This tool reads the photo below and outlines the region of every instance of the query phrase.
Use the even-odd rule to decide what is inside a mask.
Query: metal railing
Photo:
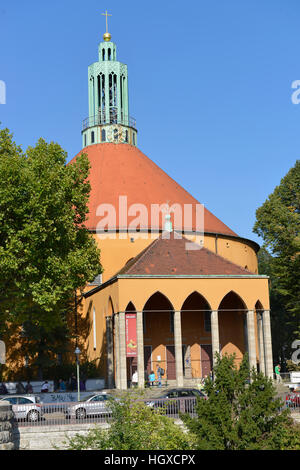
[[[119,124],[131,127],[136,129],[136,120],[132,117],[122,112],[118,117],[118,109],[112,106],[109,111],[109,116],[107,119],[105,108],[96,115],[88,117],[83,120],[82,130],[85,130],[89,128],[97,125],[112,124]]]
[[[42,403],[36,404],[12,405],[19,427],[32,427],[68,425],[103,423],[101,424],[110,423],[112,416],[112,412],[110,406],[109,400],[99,403],[86,402],[84,401],[78,402]],[[196,398],[161,398],[163,399],[150,398],[136,401],[143,402],[148,406],[154,410],[159,410],[160,413],[173,419],[180,418],[180,413],[187,413],[192,417],[196,416],[196,409],[197,399]],[[285,396],[283,409],[289,408],[292,414],[300,413],[300,394],[291,393]]]
[[[51,426],[80,424],[109,423],[112,417],[112,412],[110,406],[109,401],[101,402],[102,404],[82,401],[80,402],[48,403],[16,405],[12,406],[19,427],[32,427]],[[180,413],[187,413],[191,416],[195,416],[196,398],[184,398],[154,399],[150,398],[146,400],[135,400],[143,402],[154,410],[158,410],[162,414],[175,419],[180,417]]]
[[[292,393],[294,392],[287,394],[285,397],[285,407],[290,409],[291,413],[295,414],[296,413],[300,413],[300,393]]]

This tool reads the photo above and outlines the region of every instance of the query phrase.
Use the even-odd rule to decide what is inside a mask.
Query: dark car
[[[187,413],[193,413],[195,410],[195,406],[198,398],[206,399],[205,394],[201,391],[197,389],[181,388],[173,389],[167,391],[160,396],[152,399],[146,402],[147,406],[154,408],[160,408],[165,410],[166,414],[173,414],[177,415],[179,411]]]

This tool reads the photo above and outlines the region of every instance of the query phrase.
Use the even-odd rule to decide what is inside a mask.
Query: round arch
[[[232,310],[234,305],[237,310],[244,310],[244,311],[248,310],[245,302],[241,296],[234,291],[229,291],[222,299],[219,305],[218,310],[226,310],[226,306],[227,308]]]
[[[143,308],[143,321],[144,343],[144,353],[145,369],[148,375],[152,371],[156,371],[158,365],[166,371],[166,378],[172,380],[176,378],[175,365],[174,329],[174,309],[172,304],[168,298],[158,290],[148,298]]]
[[[125,310],[125,313],[129,313],[136,312],[136,309],[133,303],[131,302],[133,301],[129,301]]]
[[[229,291],[223,298],[220,303],[218,309],[219,331],[220,350],[222,354],[235,354],[236,358],[235,362],[237,366],[240,364],[247,349],[247,331],[246,312],[248,311],[247,306],[241,296],[234,291]]]
[[[167,311],[167,312],[174,311],[173,305],[166,295],[165,295],[159,291],[157,291],[149,297],[145,304],[143,308],[143,312],[152,311],[162,312]]]
[[[264,311],[264,308],[261,302],[259,301],[261,300],[257,300],[256,304],[255,302],[255,308],[254,306],[255,311]]]
[[[205,297],[197,291],[194,291],[187,296],[182,305],[181,310],[181,327],[183,342],[183,374],[186,379],[192,379],[204,377],[209,375],[212,369],[213,364],[211,340],[211,307]]]
[[[203,306],[206,307],[202,310],[210,310],[211,312],[211,307],[209,303],[205,297],[197,291],[193,291],[192,293],[187,296],[182,305],[181,310],[182,312],[187,309],[189,310],[190,306],[193,305]],[[200,308],[199,311],[201,310]]]

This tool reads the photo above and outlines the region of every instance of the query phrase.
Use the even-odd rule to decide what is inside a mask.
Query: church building
[[[79,331],[88,360],[96,360],[109,388],[127,389],[133,373],[137,369],[139,388],[145,387],[145,379],[151,370],[156,371],[158,365],[165,370],[164,380],[179,387],[191,385],[211,372],[216,354],[235,353],[237,366],[248,351],[250,364],[272,378],[273,372],[268,277],[258,274],[257,254],[259,247],[255,242],[241,237],[223,223],[144,154],[138,149],[138,134],[136,122],[129,114],[128,75],[127,66],[118,60],[116,46],[107,30],[98,48],[98,60],[88,67],[88,90],[89,116],[83,121],[81,153],[87,154],[91,165],[90,176],[91,189],[87,227],[94,236],[101,251],[102,274],[87,286],[78,302],[78,314],[85,323],[85,332]]]

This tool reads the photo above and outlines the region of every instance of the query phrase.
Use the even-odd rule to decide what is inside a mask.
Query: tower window
[[[87,137],[85,133],[84,135],[84,144],[85,148],[87,144]]]
[[[101,141],[104,142],[106,141],[106,133],[105,129],[102,129],[101,134]]]
[[[133,133],[133,145],[135,145],[135,133]]]
[[[126,129],[125,134],[125,142],[128,143],[128,132]]]
[[[105,50],[103,47],[102,52],[102,59],[104,62],[105,58]]]
[[[91,143],[94,143],[95,137],[94,131],[92,131],[91,134]]]
[[[114,140],[118,140],[118,129],[114,129]]]
[[[111,58],[111,50],[112,49],[108,48],[108,59],[110,62]]]

